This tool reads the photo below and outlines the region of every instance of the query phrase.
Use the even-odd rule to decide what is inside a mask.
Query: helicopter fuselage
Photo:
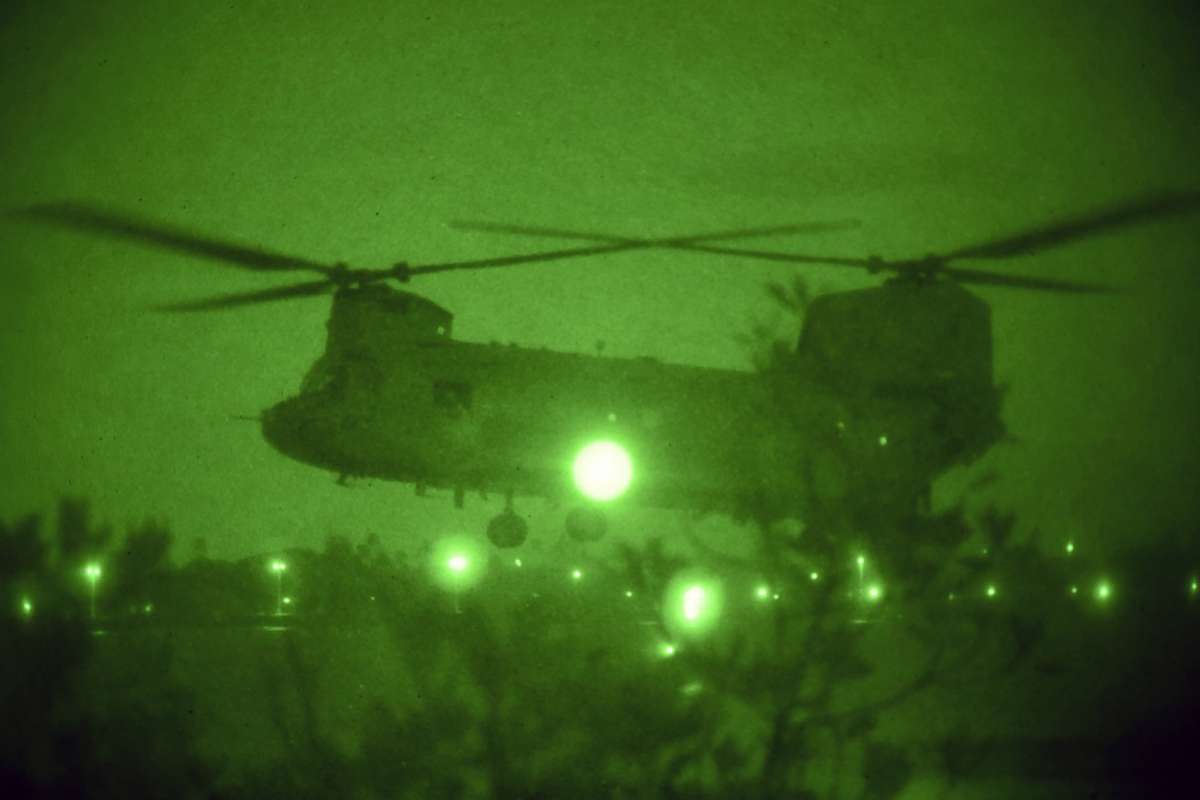
[[[327,349],[304,380],[300,393],[264,413],[263,436],[286,456],[344,475],[400,481],[435,488],[538,496],[569,502],[579,497],[572,481],[572,460],[585,445],[600,439],[618,442],[632,458],[634,479],[622,501],[657,507],[682,507],[742,514],[801,515],[812,507],[870,493],[876,502],[892,505],[886,494],[895,490],[907,507],[945,465],[946,453],[926,453],[935,407],[908,397],[882,398],[839,383],[839,369],[816,356],[848,357],[807,327],[808,346],[765,373],[666,364],[650,358],[622,359],[453,340],[451,313],[422,297],[380,286],[339,290],[331,313]],[[897,364],[895,353],[880,368]]]

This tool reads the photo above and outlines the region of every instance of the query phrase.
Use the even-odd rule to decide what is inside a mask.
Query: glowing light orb
[[[997,589],[995,585],[990,584],[985,588],[985,593],[988,598],[994,598],[997,594]]]
[[[454,592],[466,590],[476,583],[481,577],[487,560],[482,557],[480,544],[471,538],[463,536],[456,536],[440,540],[432,548],[430,564],[431,579],[445,589]]]
[[[1095,596],[1098,601],[1105,602],[1110,599],[1112,592],[1111,584],[1106,580],[1101,580],[1096,584],[1095,591]]]
[[[883,598],[883,589],[881,585],[877,583],[872,583],[865,590],[865,597],[870,602],[877,602]]]
[[[815,581],[819,580],[820,574],[816,571],[812,571],[809,576],[811,580],[815,582]]]
[[[675,655],[677,651],[675,644],[664,642],[659,644],[657,649],[660,656],[664,658],[669,658]]]
[[[705,610],[707,602],[707,593],[703,586],[693,586],[685,590],[682,603],[682,610],[685,620],[693,622],[700,618]]]
[[[1068,541],[1065,546],[1065,550],[1068,555],[1073,553],[1075,548],[1073,541]]]
[[[610,501],[622,495],[627,489],[632,479],[632,463],[627,451],[618,444],[611,441],[598,441],[585,446],[576,457],[573,466],[573,476],[577,487],[587,498],[601,502]]]
[[[579,569],[574,569],[571,573],[571,578],[576,581],[581,580],[583,576],[583,571]]]
[[[664,598],[664,621],[673,636],[682,637],[703,635],[712,629],[720,618],[723,596],[719,582],[704,574],[692,572],[676,576],[668,585]]]
[[[102,573],[101,565],[93,562],[86,565],[84,569],[84,574],[90,581],[94,582],[99,579]]]
[[[759,585],[755,590],[755,597],[760,600],[766,600],[770,598],[771,593],[769,588],[765,585]]]
[[[271,562],[269,566],[271,571],[278,574],[283,572],[288,568],[285,562],[276,559]]]

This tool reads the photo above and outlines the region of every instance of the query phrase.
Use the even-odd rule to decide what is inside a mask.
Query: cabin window
[[[454,415],[462,414],[471,408],[472,390],[470,385],[464,382],[439,380],[433,383],[433,400],[436,407],[444,410]]]

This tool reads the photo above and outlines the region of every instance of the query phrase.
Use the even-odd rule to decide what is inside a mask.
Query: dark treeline
[[[453,592],[431,572],[428,552],[406,557],[385,551],[378,537],[330,538],[320,551],[296,549],[234,561],[211,559],[196,545],[184,563],[173,563],[170,528],[153,520],[118,534],[90,520],[85,501],[63,500],[53,530],[34,517],[0,525],[0,582],[7,611],[0,620],[3,712],[9,722],[0,738],[0,778],[21,797],[890,797],[919,782],[935,797],[977,780],[1063,781],[1065,797],[1095,786],[1133,795],[1177,779],[1182,745],[1196,731],[1194,688],[1183,683],[1193,666],[1196,604],[1188,590],[1190,554],[1178,547],[1146,547],[1102,567],[1079,553],[1048,556],[1015,536],[1015,519],[992,510],[971,521],[959,508],[921,522],[921,529],[880,537],[862,565],[833,534],[782,527],[759,530],[759,555],[736,560],[694,540],[694,556],[674,556],[654,537],[607,562],[536,560],[517,551],[482,551],[490,564],[473,586]],[[183,630],[257,625],[288,629],[246,657],[264,676],[265,708],[279,745],[256,763],[229,763],[201,754],[196,694],[173,667]],[[704,637],[690,638],[672,624],[668,586],[689,568],[719,580],[725,597],[721,624]],[[356,629],[388,642],[383,680],[372,684],[351,723],[334,723],[332,709],[349,695],[333,662],[360,643]],[[995,718],[1034,702],[1022,679],[1063,697],[1060,709],[1040,711],[1040,728],[1015,735]],[[940,727],[908,710],[919,697],[934,698],[947,721]],[[980,685],[1005,680],[1005,698],[978,693]],[[997,705],[963,712],[966,696]],[[282,577],[270,571],[277,558],[287,565]],[[1124,698],[1109,695],[1114,684],[1128,687]]]

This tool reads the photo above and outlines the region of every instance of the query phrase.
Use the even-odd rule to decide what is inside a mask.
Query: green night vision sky
[[[451,220],[473,219],[651,235],[850,218],[863,221],[855,230],[752,244],[800,252],[907,257],[956,246],[1167,187],[1200,187],[1197,27],[1181,2],[625,2],[128,2],[45,2],[10,2],[0,14],[0,208],[74,198],[318,260],[368,267],[480,258],[560,245],[452,230]],[[154,515],[169,520],[182,543],[204,535],[214,555],[237,556],[374,530],[396,546],[451,530],[481,532],[499,499],[455,511],[448,494],[415,499],[410,486],[377,482],[339,488],[332,475],[282,458],[243,420],[293,393],[322,346],[329,300],[317,298],[210,314],[160,314],[151,306],[290,281],[10,218],[0,221],[0,475],[0,517],[50,510],[61,493],[92,498],[97,515],[120,526]],[[1095,298],[980,288],[994,312],[997,379],[1011,386],[1004,416],[1017,442],[997,448],[967,476],[950,476],[939,489],[949,499],[970,478],[994,468],[1001,477],[973,500],[1013,507],[1027,527],[1105,548],[1194,529],[1200,467],[1197,427],[1197,217],[1121,231],[1001,265],[1007,272],[1121,284],[1129,293]],[[739,337],[757,321],[788,323],[760,287],[771,276],[789,281],[796,268],[698,254],[647,252],[427,278],[413,287],[456,313],[456,337],[590,353],[603,340],[606,354],[730,368],[749,368]],[[824,292],[870,285],[879,278],[819,266],[804,273]],[[558,536],[560,517],[529,499],[517,506],[534,517],[533,538]],[[638,536],[638,516],[627,515],[622,535]]]

